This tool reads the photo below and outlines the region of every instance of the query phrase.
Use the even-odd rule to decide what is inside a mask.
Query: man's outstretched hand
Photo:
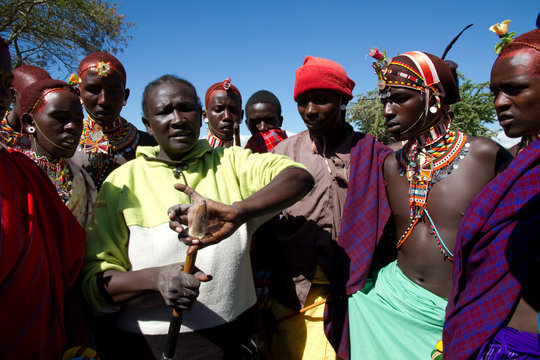
[[[177,204],[168,209],[168,213],[170,220],[169,226],[173,230],[177,232],[179,237],[185,244],[192,245],[196,245],[200,248],[217,243],[233,234],[239,226],[243,224],[245,220],[243,216],[236,207],[211,200],[203,197],[191,188],[183,184],[174,184],[175,188],[189,196],[194,204],[206,202],[207,223],[205,232],[203,237],[189,236],[189,227],[193,224],[196,212],[196,206],[188,204]]]

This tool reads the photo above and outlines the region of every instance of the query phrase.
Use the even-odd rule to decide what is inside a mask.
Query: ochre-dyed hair
[[[212,95],[216,91],[226,91],[228,95],[234,95],[238,96],[240,109],[242,106],[242,98],[240,92],[237,87],[230,83],[230,79],[221,82],[216,83],[209,87],[206,93],[205,98],[205,109],[208,109],[208,106],[211,100]],[[225,89],[224,85],[227,81],[228,80],[229,80],[229,85],[228,89]]]
[[[44,79],[50,79],[51,77],[49,73],[45,70],[37,66],[33,65],[23,65],[13,70],[13,79],[12,88],[19,94],[24,91],[24,88],[28,86],[37,81]]]
[[[104,62],[110,65],[112,70],[118,73],[121,77],[125,87],[126,83],[126,73],[124,68],[121,62],[117,58],[110,54],[105,52],[95,52],[88,55],[82,59],[78,67],[78,76],[82,78],[84,73],[88,70],[95,67],[99,62]]]
[[[449,105],[460,101],[459,90],[450,66],[445,61],[434,55],[424,52],[423,53],[432,61],[440,81],[439,87],[441,87],[444,91],[445,95],[443,99],[441,99],[443,105]],[[395,70],[404,73],[413,77],[417,78],[420,73],[416,65],[409,57],[403,55],[399,55],[392,58],[388,69]],[[386,81],[410,83],[410,81],[399,75],[391,73],[386,73]],[[406,67],[394,64],[395,62],[404,64]],[[414,72],[410,70],[412,68]]]
[[[536,52],[536,59],[535,66],[529,67],[523,67],[523,71],[532,76],[540,76],[540,29],[534,29],[515,38],[513,40],[511,43],[505,45],[502,50],[497,59],[506,58],[515,56],[519,52],[524,50],[528,50],[532,52]]]
[[[20,94],[19,109],[20,114],[31,114],[36,112],[39,108],[45,95],[57,89],[61,91],[66,91],[75,93],[69,86],[68,84],[60,80],[51,79],[49,78],[40,80],[26,87],[24,92]]]
[[[506,57],[511,56],[518,50],[525,48],[529,48],[534,49],[540,52],[540,29],[535,29],[514,38],[512,42],[505,45],[499,55],[501,57]]]

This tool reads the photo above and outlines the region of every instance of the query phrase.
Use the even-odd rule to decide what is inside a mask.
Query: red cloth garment
[[[26,156],[16,152],[0,150],[0,315],[0,327],[3,331],[0,337],[0,359],[60,359],[66,342],[63,307],[66,292],[74,283],[82,267],[85,233],[69,210],[62,202],[48,177]]]
[[[540,140],[537,140],[520,152],[505,171],[500,174],[483,189],[470,204],[462,220],[456,241],[453,274],[453,289],[449,298],[443,335],[444,359],[472,359],[482,346],[506,325],[520,297],[522,286],[529,276],[538,276],[538,272],[533,271],[540,254],[540,243],[537,238],[540,230]]]
[[[337,254],[342,260],[334,262],[341,265],[342,269],[335,269],[341,273],[332,278],[340,281],[332,280],[332,286],[331,299],[327,302],[325,312],[325,331],[329,340],[340,357],[345,360],[349,358],[350,349],[349,344],[347,301],[346,295],[350,295],[362,289],[370,270],[376,245],[390,216],[390,209],[385,188],[385,183],[382,170],[385,158],[392,153],[391,149],[378,142],[370,135],[365,135],[351,151],[349,185],[338,240],[338,244],[343,251]]]
[[[272,129],[263,133],[261,132],[257,133],[251,137],[245,145],[245,149],[249,149],[256,153],[263,153],[270,152],[278,143],[287,138],[286,131],[279,129]]]

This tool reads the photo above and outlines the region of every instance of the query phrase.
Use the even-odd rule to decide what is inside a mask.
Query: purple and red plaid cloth
[[[445,360],[474,358],[481,347],[498,331],[506,325],[514,308],[519,300],[523,282],[533,273],[532,268],[538,260],[540,252],[540,140],[537,140],[519,153],[507,169],[487,185],[470,204],[461,223],[455,248],[453,279],[453,289],[448,303],[443,338]]]
[[[272,129],[268,131],[263,133],[258,133],[252,136],[245,145],[245,149],[250,149],[254,153],[263,153],[270,152],[278,143],[287,138],[286,131],[279,129]]]
[[[349,359],[350,348],[349,343],[347,304],[346,296],[354,293],[363,287],[370,270],[376,245],[382,234],[390,215],[390,209],[385,188],[386,184],[384,180],[382,169],[385,158],[393,152],[389,148],[378,142],[370,135],[364,135],[351,151],[349,185],[338,240],[338,244],[343,251],[341,255],[343,259],[335,263],[343,265],[342,275],[333,278],[343,279],[342,283],[332,282],[332,292],[325,309],[325,331],[329,340],[342,359]]]

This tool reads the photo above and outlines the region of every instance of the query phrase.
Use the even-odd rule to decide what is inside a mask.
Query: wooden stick
[[[165,352],[162,355],[162,360],[173,360],[177,345],[180,330],[183,318],[183,310],[173,308],[173,316],[170,323],[167,339],[167,344]],[[192,226],[190,228],[190,234],[201,237],[204,236],[205,229],[206,207],[206,202],[203,200],[198,206]],[[190,274],[194,272],[198,246],[196,245],[192,245],[188,247],[183,269],[183,272]]]

